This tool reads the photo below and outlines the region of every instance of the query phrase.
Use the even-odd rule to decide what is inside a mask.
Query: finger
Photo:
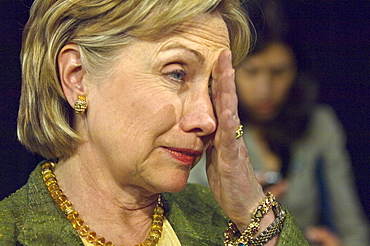
[[[234,69],[232,68],[231,57],[231,51],[226,50],[221,53],[217,62],[213,70],[212,97],[213,102],[218,120],[219,130],[223,140],[222,142],[224,145],[228,145],[235,141],[235,131],[240,124],[240,121],[238,116],[237,107],[238,99],[237,101],[236,89],[234,79]]]
[[[336,235],[329,230],[327,228],[318,226],[319,227],[313,227],[308,230],[306,234],[307,238],[312,241],[320,243],[323,245],[328,246],[337,246],[341,245],[340,240]]]
[[[214,67],[212,74],[213,79],[212,88],[212,97],[215,101],[215,105],[217,105],[216,109],[220,114],[224,109],[221,103],[225,93],[229,93],[233,91],[233,86],[235,87],[233,79],[233,75],[234,71],[231,62],[231,53],[228,49],[221,52],[221,53]]]

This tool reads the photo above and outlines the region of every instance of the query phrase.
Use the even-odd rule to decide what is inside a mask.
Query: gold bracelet
[[[276,218],[273,223],[255,238],[249,241],[248,245],[253,246],[261,246],[265,244],[270,240],[280,233],[283,227],[285,219],[286,213],[282,208],[280,204],[278,204],[278,206],[273,208],[273,209],[278,208],[277,210],[281,212],[277,213],[277,214]],[[275,209],[274,212],[276,211]]]
[[[237,241],[240,243],[246,242],[253,239],[253,236],[257,233],[260,228],[260,222],[264,215],[268,213],[272,207],[277,206],[278,203],[277,203],[275,195],[274,195],[270,192],[268,192],[266,197],[263,199],[255,210],[252,216],[251,221],[246,230],[242,233],[240,237]]]
[[[268,213],[269,210],[273,207],[277,206],[278,202],[277,203],[275,195],[270,192],[268,192],[266,196],[261,202],[257,208],[256,208],[252,217],[252,220],[260,222],[260,221],[264,216],[264,215]]]
[[[276,210],[273,208],[277,207],[281,208],[280,204],[276,200],[275,195],[269,192],[268,192],[267,196],[263,199],[255,210],[252,216],[251,221],[247,228],[240,236],[235,242],[233,239],[239,231],[234,223],[230,220],[228,228],[223,235],[225,236],[224,243],[225,246],[243,245],[247,245],[252,239],[253,241],[254,236],[258,231],[260,227],[260,222],[264,215],[268,213],[272,209],[274,210],[275,216],[278,216],[278,213],[275,213]]]

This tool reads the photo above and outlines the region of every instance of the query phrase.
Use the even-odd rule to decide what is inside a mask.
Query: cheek
[[[178,120],[178,116],[181,111],[179,104],[174,100],[167,97],[150,95],[146,93],[138,93],[129,95],[127,98],[122,98],[114,102],[106,104],[104,108],[108,108],[108,112],[103,115],[97,115],[105,124],[108,131],[115,130],[115,135],[120,135],[131,141],[142,141],[143,138],[152,139],[170,129]],[[101,113],[104,109],[100,109]]]
[[[293,78],[289,77],[286,78],[282,79],[281,79],[275,83],[275,87],[274,89],[275,95],[274,95],[276,103],[282,103],[286,98],[293,84]]]
[[[236,88],[238,96],[238,99],[244,102],[245,101],[247,101],[250,96],[252,88],[251,87],[250,78],[244,73],[242,69],[237,69],[235,74],[235,78]]]
[[[128,128],[133,128],[152,123],[161,119],[165,114],[168,119],[170,113],[165,111],[171,111],[172,115],[176,115],[173,113],[175,106],[170,110],[166,106],[171,104],[176,98],[175,94],[157,85],[155,78],[140,77],[140,78],[131,76],[123,77],[114,81],[110,84],[97,90],[95,97],[97,102],[96,104],[97,112],[96,116],[105,120],[110,120],[119,127]]]
[[[89,114],[89,129],[91,137],[94,141],[111,154],[117,154],[117,150],[121,155],[138,155],[138,150],[143,153],[139,155],[146,155],[149,152],[157,145],[157,137],[168,131],[175,125],[179,118],[182,111],[182,105],[177,94],[161,85],[155,76],[150,76],[140,73],[134,73],[134,75],[120,74],[103,84],[94,91]]]
[[[180,111],[176,105],[170,102],[163,101],[159,102],[156,100],[152,101],[148,99],[147,103],[138,107],[138,104],[132,106],[132,114],[128,116],[130,119],[129,128],[138,129],[134,131],[141,137],[146,137],[151,139],[155,138],[164,133],[170,130],[178,121],[177,119],[178,111]]]
[[[89,132],[89,138],[93,141],[94,150],[98,152],[108,160],[113,163],[128,163],[128,166],[135,166],[139,163],[143,163],[158,146],[163,145],[161,136],[172,129],[177,121],[176,119],[178,108],[174,103],[169,103],[158,98],[149,97],[145,98],[135,98],[116,100],[114,104],[110,103],[103,104],[90,115],[88,124]],[[114,160],[110,158],[114,156]]]
[[[252,84],[247,83],[246,80],[240,80],[243,82],[240,82],[236,81],[237,91],[238,98],[239,102],[240,103],[244,106],[247,106],[251,104],[253,100],[254,96],[253,89],[251,85]]]

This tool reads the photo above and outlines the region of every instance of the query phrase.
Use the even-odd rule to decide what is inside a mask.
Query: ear
[[[72,108],[73,107],[79,95],[85,95],[86,93],[83,83],[83,79],[85,74],[85,71],[82,66],[80,52],[79,47],[75,44],[69,44],[64,46],[60,52],[58,56],[58,66],[60,79],[62,88],[65,96]]]

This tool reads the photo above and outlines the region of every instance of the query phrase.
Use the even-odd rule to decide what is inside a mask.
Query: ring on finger
[[[243,132],[244,134],[243,129],[243,125],[239,125],[239,126],[235,132],[236,134],[236,139],[238,139],[243,136]]]

